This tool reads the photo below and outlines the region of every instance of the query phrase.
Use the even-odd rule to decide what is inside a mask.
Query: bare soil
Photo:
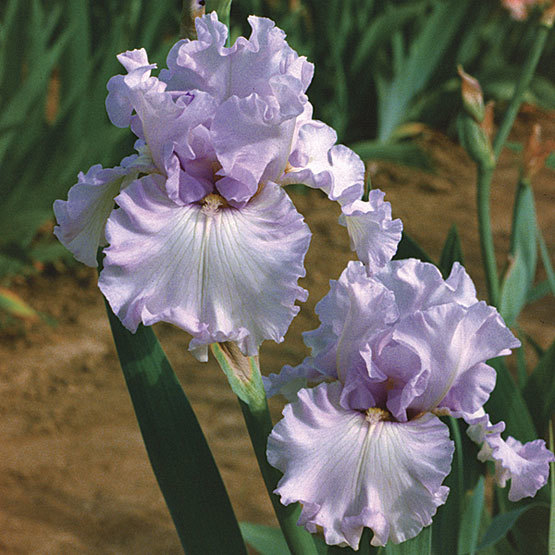
[[[37,276],[13,281],[11,288],[31,305],[56,321],[54,327],[43,322],[0,329],[0,553],[58,554],[63,553],[126,554],[181,553],[178,539],[148,462],[109,331],[102,298],[96,286],[96,271],[82,267],[63,268],[50,266]],[[437,260],[450,225],[455,221],[461,233],[467,268],[475,280],[482,298],[486,298],[480,261],[475,206],[474,167],[461,148],[439,132],[425,131],[419,141],[433,159],[437,172],[432,174],[379,162],[369,165],[374,187],[383,188],[396,216],[402,218],[406,229]],[[161,324],[155,328],[195,410],[217,460],[239,519],[260,523],[275,523],[235,398],[215,362],[200,365],[187,351],[189,337],[177,328]],[[313,305],[328,291],[328,280],[337,278],[349,259],[353,258],[345,229],[337,225],[338,209],[316,191],[292,195],[314,234],[306,262],[307,276],[301,283],[311,294],[281,345],[265,342],[261,355],[263,372],[277,371],[284,363],[297,364],[306,353],[299,333],[317,326]],[[492,193],[494,237],[499,254],[507,251],[519,156],[505,149],[495,176]],[[528,307],[518,322],[544,348],[554,339],[555,325],[553,298],[546,298]],[[552,171],[544,170],[534,180],[538,219],[548,244],[554,245],[555,201]],[[555,117],[535,110],[523,110],[511,139],[524,142],[534,121],[541,121],[546,136],[555,137]],[[282,405],[278,399],[270,404],[277,421]],[[507,260],[500,254],[499,267]]]

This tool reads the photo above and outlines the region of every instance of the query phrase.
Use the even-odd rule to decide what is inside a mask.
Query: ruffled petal
[[[124,128],[130,126],[133,104],[130,95],[132,91],[153,92],[165,90],[165,84],[160,82],[155,78],[151,76],[151,70],[156,68],[156,64],[149,64],[145,49],[123,52],[116,57],[128,72],[128,75],[116,75],[107,82],[108,95],[106,99],[106,109],[111,122],[116,126]]]
[[[53,232],[59,240],[74,256],[77,260],[91,267],[97,267],[97,249],[106,244],[104,232],[107,219],[114,207],[114,199],[122,187],[136,177],[137,173],[132,168],[127,169],[122,167],[104,169],[98,164],[91,167],[86,174],[79,172],[78,181],[69,191],[67,201],[61,200],[55,200],[53,207],[55,216],[58,223]],[[132,166],[131,157],[127,161],[128,165]]]
[[[289,158],[289,165],[285,174],[280,178],[280,183],[284,184],[301,183],[310,187],[322,189],[330,199],[345,204],[361,198],[364,190],[364,179],[365,171],[364,164],[357,154],[343,145],[336,145],[337,135],[333,129],[320,121],[310,120],[299,127],[293,150]]]
[[[407,259],[405,260],[392,261],[374,274],[375,279],[381,282],[395,294],[395,298],[402,318],[406,315],[438,305],[454,302],[464,306],[469,306],[478,302],[474,285],[463,266],[455,262],[448,279],[444,280],[438,268],[432,264],[422,262],[416,259]]]
[[[216,11],[201,17],[195,18],[197,40],[191,41],[187,39],[179,41],[173,46],[168,55],[167,60],[168,70],[160,71],[160,79],[167,83],[169,90],[187,91],[196,89],[207,92],[221,101],[227,96],[230,66],[228,56],[232,50],[225,48],[228,32],[227,27],[218,20]]]
[[[546,484],[549,473],[549,463],[555,461],[555,456],[547,449],[544,440],[536,440],[524,444],[510,436],[505,442],[500,436],[505,427],[503,421],[492,426],[486,413],[479,417],[467,419],[471,424],[467,430],[469,437],[478,444],[483,444],[478,456],[480,462],[491,461],[495,463],[495,481],[501,487],[505,487],[507,480],[511,479],[511,485],[508,496],[509,500],[515,502],[525,497],[532,497]]]
[[[385,545],[388,541],[399,543],[416,536],[424,526],[429,525],[438,506],[444,503],[449,489],[441,484],[449,472],[454,448],[445,425],[435,416],[428,414],[407,423],[382,421],[372,422],[361,412],[342,409],[339,403],[341,384],[320,384],[314,389],[300,390],[297,402],[286,406],[283,418],[270,434],[267,453],[269,462],[284,473],[275,491],[285,505],[298,501],[304,506],[298,523],[314,533],[319,526],[323,528],[326,542],[331,545],[346,544],[357,550],[364,526],[374,531],[372,545]]]
[[[397,324],[392,334],[394,340],[412,349],[418,356],[421,362],[421,367],[429,371],[427,387],[423,393],[411,401],[410,408],[416,412],[433,410],[437,407],[444,407],[456,412],[472,414],[486,402],[495,385],[496,372],[484,362],[493,357],[509,354],[511,348],[519,347],[520,343],[512,334],[493,307],[488,307],[483,301],[466,308],[454,303],[436,306],[424,311],[419,311],[407,317]]]
[[[342,207],[342,213],[339,222],[348,228],[351,244],[351,249],[356,251],[359,259],[367,265],[370,272],[374,272],[388,263],[394,255],[401,237],[403,227],[400,219],[391,220],[391,204],[383,200],[385,195],[382,191],[375,189],[370,192],[368,201],[357,200]]]
[[[189,157],[193,155],[193,149],[190,144],[192,131],[199,126],[210,121],[216,110],[214,99],[204,92],[198,91],[187,93],[174,100],[170,93],[143,94],[136,90],[132,96],[133,107],[141,121],[143,135],[151,151],[153,159],[160,170],[164,170],[167,160],[176,149],[181,157]]]
[[[112,213],[107,225],[107,235],[110,243],[98,284],[123,324],[133,332],[142,321],[146,326],[161,320],[173,323],[189,332],[193,337],[190,348],[197,349],[198,356],[204,356],[207,345],[213,342],[235,341],[246,355],[256,354],[259,345],[265,339],[281,341],[292,319],[299,309],[294,302],[306,299],[306,292],[297,285],[298,278],[304,275],[303,261],[311,234],[289,199],[279,187],[270,182],[245,208],[219,207],[217,203],[179,205],[170,200],[163,191],[164,179],[160,176],[148,176],[122,192],[116,200],[120,208]]]
[[[195,19],[198,40],[192,41],[185,40],[177,43],[171,50],[167,60],[169,71],[161,71],[160,78],[167,83],[170,90],[190,90],[194,89],[206,91],[221,102],[232,96],[243,98],[255,92],[260,96],[274,98],[283,116],[287,117],[287,113],[299,115],[306,101],[304,94],[312,78],[313,72],[313,65],[300,56],[286,43],[284,32],[275,26],[274,22],[268,19],[254,16],[248,18],[252,31],[249,39],[240,36],[232,47],[226,49],[227,28],[218,21],[216,12]]]
[[[397,319],[398,315],[393,296],[382,284],[369,277],[363,264],[351,261],[343,272],[338,281],[330,280],[330,291],[315,307],[321,323],[318,329],[303,334],[304,343],[311,348],[311,355],[303,364],[310,366],[322,374],[333,377],[338,376],[344,381],[350,373],[351,377],[344,393],[350,400],[344,402],[353,403],[352,407],[361,405],[370,406],[374,403],[375,399],[370,392],[371,354],[368,345],[370,338],[385,329]],[[374,373],[371,378],[376,381],[381,381],[385,378]],[[355,374],[365,379],[355,381]]]
[[[291,146],[291,142],[295,126],[295,118],[282,119],[273,107],[262,97],[254,93],[245,98],[231,97],[219,107],[211,127],[212,141],[225,175],[244,184],[244,191],[233,199],[238,202],[248,200],[257,190],[260,182],[274,180],[282,174],[285,169]]]
[[[297,366],[293,367],[289,365],[285,365],[279,373],[272,373],[267,376],[262,376],[262,379],[267,397],[270,398],[278,394],[282,395],[289,401],[295,400],[299,390],[304,388],[308,385],[314,385],[326,380],[328,377],[312,367],[310,358]]]

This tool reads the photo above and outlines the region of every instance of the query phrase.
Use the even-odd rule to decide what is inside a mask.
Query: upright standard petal
[[[232,97],[220,106],[211,126],[212,141],[224,174],[248,186],[242,197],[234,200],[239,201],[246,200],[256,192],[260,182],[274,180],[284,172],[291,147],[291,141],[295,127],[295,118],[283,119],[275,116],[272,109],[263,97],[255,93],[245,98]]]
[[[367,265],[369,272],[373,273],[383,267],[391,260],[395,253],[402,234],[402,223],[400,219],[391,220],[391,207],[389,202],[384,201],[385,194],[378,189],[370,191],[368,202],[357,200],[342,207],[342,214],[338,222],[347,227],[350,237],[352,250],[356,251],[359,259]]]
[[[338,280],[330,280],[330,292],[315,306],[321,325],[315,330],[303,333],[303,338],[306,345],[311,348],[311,356],[303,362],[304,367],[317,369],[321,374],[333,377],[343,374],[343,378],[350,370],[362,367],[367,373],[369,360],[368,343],[370,338],[386,328],[396,320],[398,315],[393,296],[387,289],[367,275],[366,269],[361,262],[351,261]]]
[[[149,91],[163,91],[165,88],[165,84],[160,82],[155,78],[151,77],[151,70],[156,68],[156,64],[149,64],[146,52],[144,49],[123,52],[117,56],[118,60],[124,67],[128,71],[128,75],[116,75],[109,80],[107,85],[108,93],[106,100],[106,109],[111,122],[116,126],[124,128],[130,125],[133,106],[130,97],[131,92],[138,89],[144,92]]]
[[[232,47],[226,49],[227,29],[217,18],[217,14],[213,12],[195,20],[198,39],[194,41],[184,40],[177,43],[169,53],[167,61],[169,70],[161,72],[160,79],[167,83],[169,90],[200,90],[208,92],[221,103],[232,96],[244,98],[255,92],[261,97],[273,97],[284,113],[290,110],[298,111],[299,104],[305,104],[303,96],[312,78],[313,72],[313,65],[297,54],[285,41],[285,33],[269,19],[253,16],[247,18],[253,30],[249,39],[240,36]],[[284,88],[283,76],[287,83]]]
[[[79,172],[78,181],[69,191],[67,201],[61,200],[55,200],[53,207],[55,216],[58,223],[54,230],[54,234],[59,240],[74,256],[77,260],[91,267],[97,267],[96,257],[98,248],[106,244],[104,231],[107,219],[114,207],[114,198],[120,191],[125,182],[129,182],[136,177],[138,172],[121,167],[105,169],[99,164],[91,167],[86,174]]]
[[[265,382],[269,396],[285,392],[290,395],[308,382],[312,384],[331,378],[344,380],[349,376],[348,385],[344,389],[342,395],[342,404],[354,408],[373,406],[375,400],[369,388],[372,380],[383,381],[387,378],[371,371],[371,351],[369,345],[369,340],[397,320],[398,314],[392,293],[381,284],[369,277],[362,263],[351,261],[338,280],[330,280],[330,292],[315,306],[322,325],[317,329],[303,334],[305,344],[311,348],[311,354],[297,367],[285,366],[280,374],[272,374]],[[296,381],[291,387],[286,386],[288,381]]]
[[[310,239],[310,232],[286,195],[277,185],[270,183],[245,206],[240,209],[227,206],[223,198],[213,193],[199,203],[186,205],[174,203],[163,191],[163,177],[150,175],[124,191],[116,200],[119,207],[108,220],[107,235],[110,243],[98,285],[127,329],[134,331],[141,322],[147,325],[160,321],[174,323],[193,335],[190,348],[202,359],[206,356],[207,345],[213,342],[235,341],[246,355],[256,354],[259,345],[265,339],[281,341],[292,319],[299,309],[294,304],[296,300],[306,300],[306,292],[297,285],[298,278],[304,275],[303,261]]]
[[[267,453],[269,462],[284,473],[275,491],[285,505],[299,501],[303,507],[299,522],[312,533],[322,526],[327,544],[347,544],[358,550],[363,527],[371,528],[374,533],[371,545],[385,545],[388,541],[399,543],[416,536],[424,526],[429,525],[438,506],[444,503],[449,489],[441,484],[449,472],[454,448],[445,425],[431,413],[403,424],[380,419],[385,411],[371,409],[366,413],[344,409],[340,405],[341,384],[335,382],[300,391],[296,402],[285,407],[283,418],[270,434]]]
[[[463,267],[456,261],[448,278],[444,280],[438,268],[432,264],[415,259],[395,260],[374,273],[374,277],[394,293],[401,317],[435,306],[454,302],[466,307],[478,302],[474,285]]]
[[[416,412],[433,410],[437,407],[443,407],[458,413],[472,414],[486,402],[495,385],[496,374],[494,369],[484,363],[487,359],[509,354],[511,348],[519,347],[520,343],[505,325],[494,308],[481,302],[466,308],[454,303],[436,306],[407,317],[395,326],[392,339],[412,349],[421,361],[422,368],[429,371],[428,382],[424,392],[410,402],[410,407]]]

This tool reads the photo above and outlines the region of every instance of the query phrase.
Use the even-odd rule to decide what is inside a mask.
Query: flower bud
[[[555,17],[555,0],[552,0],[546,7],[542,15],[540,20],[542,24],[548,27],[552,28],[554,23]]]
[[[477,123],[481,123],[484,118],[485,112],[482,89],[477,79],[464,72],[463,68],[460,64],[458,67],[458,72],[461,79],[461,91],[464,109]]]
[[[482,166],[486,166],[493,167],[495,163],[495,159],[492,148],[491,142],[486,131],[468,114],[461,113],[457,121],[457,125],[460,143],[465,149],[474,162]]]
[[[549,154],[555,147],[555,141],[551,140],[543,142],[541,136],[541,127],[537,122],[533,127],[532,132],[525,147],[523,155],[523,178],[529,180],[542,169]]]
[[[484,117],[480,125],[490,141],[492,140],[494,132],[494,113],[495,101],[489,100],[485,106]]]

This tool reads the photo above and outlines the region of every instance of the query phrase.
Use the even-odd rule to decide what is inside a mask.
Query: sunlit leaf
[[[555,272],[552,266],[550,256],[546,245],[539,227],[537,229],[537,236],[540,249],[540,253],[542,260],[543,265],[547,275],[547,280],[550,286],[552,294],[555,295]]]
[[[383,143],[376,141],[367,141],[349,145],[362,159],[367,161],[374,160],[378,160],[390,162],[407,166],[411,166],[426,170],[432,170],[432,165],[431,161],[424,151],[415,144],[410,142],[388,143]]]
[[[388,543],[384,550],[386,555],[430,555],[432,552],[432,526],[428,526],[421,531],[416,537],[397,545]]]
[[[536,229],[537,225],[533,192],[529,184],[521,179],[518,185],[515,199],[511,237],[510,251],[514,257],[519,253],[522,258],[527,271],[527,284],[528,290],[531,286],[536,272],[537,254],[537,237]]]
[[[284,536],[279,528],[245,522],[241,522],[240,527],[244,540],[262,555],[282,555],[288,553],[288,547]]]
[[[10,316],[29,321],[35,321],[39,319],[39,314],[17,295],[8,289],[4,288],[0,288],[0,311],[4,312],[10,315]]]

